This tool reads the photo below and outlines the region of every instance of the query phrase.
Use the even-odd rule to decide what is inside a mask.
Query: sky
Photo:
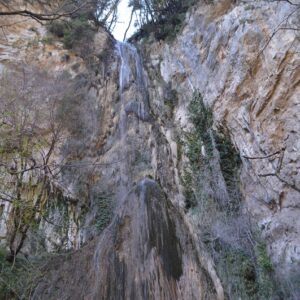
[[[118,22],[115,28],[112,33],[117,40],[122,41],[123,41],[124,35],[130,21],[131,12],[131,8],[128,7],[128,4],[129,0],[121,0],[121,1],[118,8],[118,13],[119,17]],[[126,37],[129,38],[135,31],[134,23],[134,19],[133,19],[131,27],[128,32]]]

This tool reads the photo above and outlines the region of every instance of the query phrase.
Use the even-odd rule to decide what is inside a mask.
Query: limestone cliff
[[[286,1],[223,1],[208,4],[201,1],[188,11],[180,32],[173,40],[158,41],[151,35],[135,41],[136,46],[115,41],[107,31],[85,22],[88,32],[70,46],[60,35],[58,27],[46,27],[33,20],[20,17],[2,19],[3,31],[0,42],[1,99],[31,99],[30,106],[3,106],[25,111],[28,121],[14,139],[10,138],[12,115],[1,109],[1,182],[5,184],[5,194],[1,192],[1,244],[15,250],[21,245],[20,255],[36,262],[38,266],[29,287],[13,290],[13,297],[40,299],[296,299],[300,292],[298,287],[300,251],[299,228],[300,177],[299,172],[300,151],[299,60],[299,37],[295,28],[299,28],[299,7]],[[13,224],[17,213],[26,215]],[[21,140],[22,148],[10,145]],[[45,253],[52,253],[44,264]],[[31,6],[39,10],[44,6]],[[72,26],[82,26],[81,21]]]
[[[178,103],[174,110],[174,124],[183,128],[187,127],[186,116],[186,109],[193,90],[199,90],[207,106],[212,107],[215,127],[228,133],[235,146],[239,151],[242,162],[240,179],[244,206],[259,225],[268,244],[268,249],[273,261],[284,274],[293,267],[298,268],[299,256],[299,202],[300,196],[299,151],[299,37],[291,28],[299,26],[299,12],[289,3],[270,3],[269,1],[247,2],[234,5],[229,1],[223,1],[216,5],[201,6],[190,13],[187,17],[185,26],[176,41],[170,44],[154,43],[152,50],[146,51],[149,59],[148,68],[156,71],[170,88],[177,91]],[[154,109],[161,105],[164,95],[155,88],[153,97],[158,102],[153,105]]]

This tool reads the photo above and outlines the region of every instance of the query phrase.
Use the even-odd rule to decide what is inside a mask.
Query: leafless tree
[[[10,250],[10,258],[12,261],[22,248],[28,230],[35,221],[42,213],[47,201],[47,191],[49,180],[58,175],[59,169],[52,161],[53,154],[56,150],[62,136],[62,126],[55,118],[56,103],[63,94],[60,86],[63,82],[59,82],[54,78],[50,78],[46,73],[36,70],[23,67],[9,72],[4,72],[1,77],[0,104],[0,166],[1,174],[0,201],[10,204],[9,216],[4,216],[7,222],[8,238],[8,243]]]
[[[110,23],[116,21],[114,16],[120,0],[92,0],[88,1],[82,0],[65,0],[50,2],[52,1],[36,1],[42,6],[45,11],[41,12],[38,12],[29,5],[31,1],[23,0],[23,5],[21,8],[20,4],[10,3],[4,0],[0,0],[0,16],[20,16],[33,19],[40,23],[71,17],[84,14],[98,23],[106,25],[109,27],[113,25]]]

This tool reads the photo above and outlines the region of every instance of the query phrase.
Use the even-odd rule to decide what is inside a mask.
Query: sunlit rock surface
[[[299,128],[300,124],[299,49],[299,36],[292,30],[277,29],[283,27],[299,27],[299,12],[291,5],[285,2],[273,3],[266,1],[249,2],[234,5],[229,1],[223,1],[213,6],[201,6],[187,16],[187,25],[173,44],[155,43],[151,50],[145,46],[149,58],[148,69],[157,70],[164,81],[177,91],[179,103],[175,110],[175,123],[183,128],[187,127],[186,108],[193,90],[199,90],[202,94],[205,102],[213,109],[215,126],[225,128],[239,150],[242,161],[241,181],[245,207],[258,223],[268,244],[268,249],[273,261],[284,274],[287,270],[296,268],[300,258],[299,222],[300,186],[300,167]],[[153,82],[153,107],[158,112],[162,104],[163,92],[154,87],[159,83]]]

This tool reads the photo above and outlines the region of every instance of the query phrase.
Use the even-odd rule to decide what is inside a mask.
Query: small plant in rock
[[[198,140],[202,142],[208,156],[211,157],[213,149],[211,133],[213,120],[213,117],[211,109],[206,107],[203,101],[202,95],[198,92],[194,92],[192,99],[188,107],[189,118],[195,129],[192,131],[193,141]],[[191,146],[191,154],[194,154],[195,151],[197,151],[199,155],[201,152],[199,148],[200,144],[196,145],[196,143],[192,141]],[[194,155],[192,155],[191,158],[194,159]],[[193,147],[197,147],[194,150]]]
[[[54,41],[53,37],[49,36],[44,37],[41,41],[44,45],[45,44],[51,45],[55,42]]]

